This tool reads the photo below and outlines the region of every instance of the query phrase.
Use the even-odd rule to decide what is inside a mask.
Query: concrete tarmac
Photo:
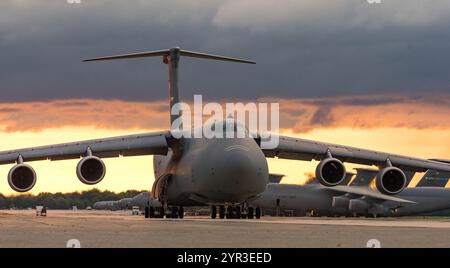
[[[78,239],[83,247],[176,247],[181,248],[214,247],[257,247],[261,248],[288,247],[366,247],[369,240],[377,239],[383,247],[450,247],[450,218],[368,219],[326,218],[288,218],[264,217],[259,220],[212,220],[206,217],[187,217],[183,219],[146,219],[142,216],[132,216],[130,212],[90,211],[65,211],[49,210],[47,218],[35,216],[35,211],[0,211],[0,247],[65,247],[69,239]]]

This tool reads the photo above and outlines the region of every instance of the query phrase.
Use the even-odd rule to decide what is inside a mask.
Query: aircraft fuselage
[[[154,157],[154,169],[156,181],[152,192],[154,197],[167,200],[167,204],[177,206],[189,206],[211,204],[235,204],[244,202],[264,191],[268,181],[268,165],[265,157],[257,142],[252,138],[184,138],[177,141],[166,156],[158,155]]]
[[[298,215],[303,215],[307,212],[314,211],[319,215],[326,216],[336,215],[337,216],[345,216],[353,213],[347,209],[335,208],[332,206],[334,196],[343,196],[343,194],[334,192],[319,184],[297,185],[269,184],[265,192],[261,194],[258,198],[250,202],[251,206],[259,207],[270,210],[289,210],[296,211]],[[410,204],[404,203],[400,204],[392,201],[381,202],[376,212],[378,216],[401,216],[418,215],[450,209],[450,189],[439,187],[420,187],[416,188],[406,188],[399,194],[396,197],[416,202],[415,204]],[[369,202],[369,210],[363,216],[371,215],[372,207],[374,203]]]

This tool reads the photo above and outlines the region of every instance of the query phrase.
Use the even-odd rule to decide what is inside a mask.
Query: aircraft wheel
[[[255,211],[255,215],[256,219],[260,219],[261,217],[261,211],[260,207],[256,207]]]
[[[178,207],[171,207],[171,218],[178,218]]]
[[[241,217],[242,219],[246,219],[247,217],[246,210],[245,212],[245,208],[243,205],[241,208]]]
[[[149,218],[149,207],[145,207],[144,216],[145,218]]]
[[[212,205],[214,206],[211,206],[211,219],[216,219],[217,214],[217,210],[216,206]]]
[[[247,212],[247,218],[249,219],[253,219],[254,217],[254,212],[253,207],[248,207]]]
[[[219,209],[219,217],[220,219],[224,219],[225,217],[225,208],[224,206],[220,206]]]
[[[241,207],[240,206],[236,206],[235,209],[235,217],[236,219],[240,219],[241,217],[241,213],[242,215],[241,211]]]
[[[226,218],[229,219],[233,219],[234,214],[233,211],[233,206],[228,206],[226,210]]]
[[[178,217],[181,219],[185,218],[184,217],[184,209],[182,206],[178,208]]]
[[[153,206],[152,206],[150,207],[149,208],[149,218],[154,218],[155,216],[155,210]]]
[[[165,214],[165,212],[164,207],[159,207],[159,218],[164,218]]]

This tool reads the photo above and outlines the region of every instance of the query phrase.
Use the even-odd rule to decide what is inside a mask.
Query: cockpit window
[[[223,129],[224,133],[229,132],[227,131],[237,132],[237,123],[233,121],[234,122],[227,122],[227,121],[223,123]]]

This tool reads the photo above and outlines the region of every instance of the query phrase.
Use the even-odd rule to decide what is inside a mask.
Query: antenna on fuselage
[[[183,50],[178,47],[175,47],[170,49],[164,50],[152,51],[129,54],[116,55],[89,59],[83,60],[83,62],[108,60],[125,59],[148,57],[162,56],[164,63],[168,65],[168,73],[169,93],[170,111],[172,111],[172,107],[179,102],[178,77],[178,72],[179,62],[180,56],[184,56],[198,58],[225,61],[237,62],[241,63],[256,64],[255,62],[247,60],[235,58],[221,56],[210,54],[200,53],[191,51]],[[170,119],[171,124],[176,120],[178,116],[171,114]]]

